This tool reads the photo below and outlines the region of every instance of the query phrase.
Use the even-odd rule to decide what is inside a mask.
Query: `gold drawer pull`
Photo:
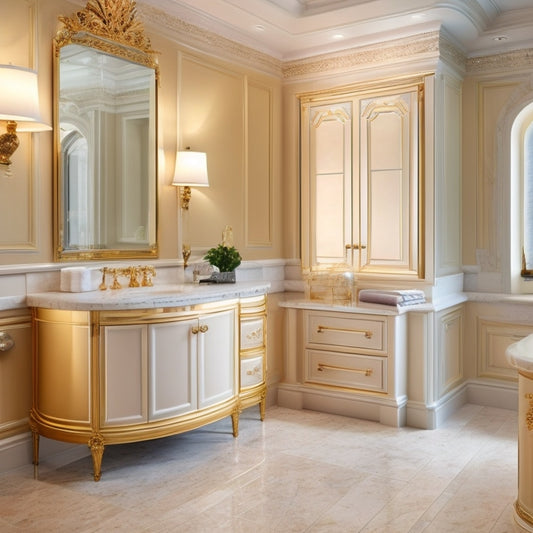
[[[208,330],[208,326],[206,325],[200,325],[202,326],[192,328],[192,333],[195,334],[202,333],[206,333]]]
[[[254,370],[249,370],[245,373],[250,376],[252,375],[255,375],[260,373],[261,369],[259,366],[257,366],[252,369]]]
[[[351,333],[364,334],[365,338],[370,339],[371,339],[373,335],[372,331],[366,330],[349,329],[341,328],[330,327],[319,325],[317,327],[317,333],[321,333],[327,330],[333,331],[346,332]]]
[[[330,365],[318,363],[317,371],[332,370],[338,370],[362,374],[366,376],[371,376],[374,370],[370,368],[364,369],[355,369],[344,367]]]

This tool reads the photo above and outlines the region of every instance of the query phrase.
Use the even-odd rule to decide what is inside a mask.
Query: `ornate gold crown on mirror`
[[[64,24],[64,28],[58,32],[55,39],[58,47],[71,42],[76,42],[75,35],[86,32],[110,41],[104,42],[97,40],[90,40],[88,44],[103,51],[119,55],[126,58],[131,54],[131,60],[153,68],[157,68],[157,64],[151,55],[158,53],[153,50],[149,39],[145,34],[143,25],[136,17],[136,2],[132,0],[88,0],[86,8],[69,17],[60,16],[59,20]],[[141,50],[143,54],[138,55],[131,48]],[[120,44],[127,48],[121,47],[117,53]],[[87,44],[86,35],[83,42]]]

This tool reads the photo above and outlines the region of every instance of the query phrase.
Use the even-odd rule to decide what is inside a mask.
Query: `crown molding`
[[[282,62],[274,57],[241,44],[167,14],[152,6],[144,4],[138,4],[138,9],[146,25],[171,40],[182,46],[224,59],[242,64],[264,73],[280,77],[282,73]]]
[[[466,64],[468,75],[473,75],[486,73],[503,72],[522,70],[531,70],[533,67],[533,48],[527,48],[493,55],[469,58]]]

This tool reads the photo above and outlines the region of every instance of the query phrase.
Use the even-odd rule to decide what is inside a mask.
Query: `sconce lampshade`
[[[206,154],[202,152],[184,151],[178,151],[176,157],[175,171],[172,185],[179,186],[205,187],[209,186],[207,166]]]
[[[18,131],[39,131],[52,128],[42,123],[39,107],[38,82],[37,73],[31,69],[10,65],[0,65],[0,87],[2,87],[0,94],[0,120],[17,122],[17,126]]]
[[[37,73],[30,69],[9,65],[0,65],[0,122],[5,122],[6,133],[0,135],[0,164],[9,166],[11,163],[10,158],[19,146],[19,141],[16,132],[33,132],[51,130],[50,126],[43,123],[40,115]]]

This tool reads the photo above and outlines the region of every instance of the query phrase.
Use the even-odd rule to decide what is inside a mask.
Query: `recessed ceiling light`
[[[426,14],[424,13],[415,13],[417,14],[412,14],[411,17],[414,20],[421,20],[425,18],[426,16]]]
[[[494,39],[492,40],[497,41],[504,41],[509,40],[509,37],[505,35],[500,35],[492,38]]]
[[[334,34],[333,36],[332,34],[332,39],[336,40],[340,40],[344,38],[344,35],[342,34]]]
[[[255,30],[261,32],[265,31],[265,27],[263,25],[259,24],[258,24],[254,26]]]

